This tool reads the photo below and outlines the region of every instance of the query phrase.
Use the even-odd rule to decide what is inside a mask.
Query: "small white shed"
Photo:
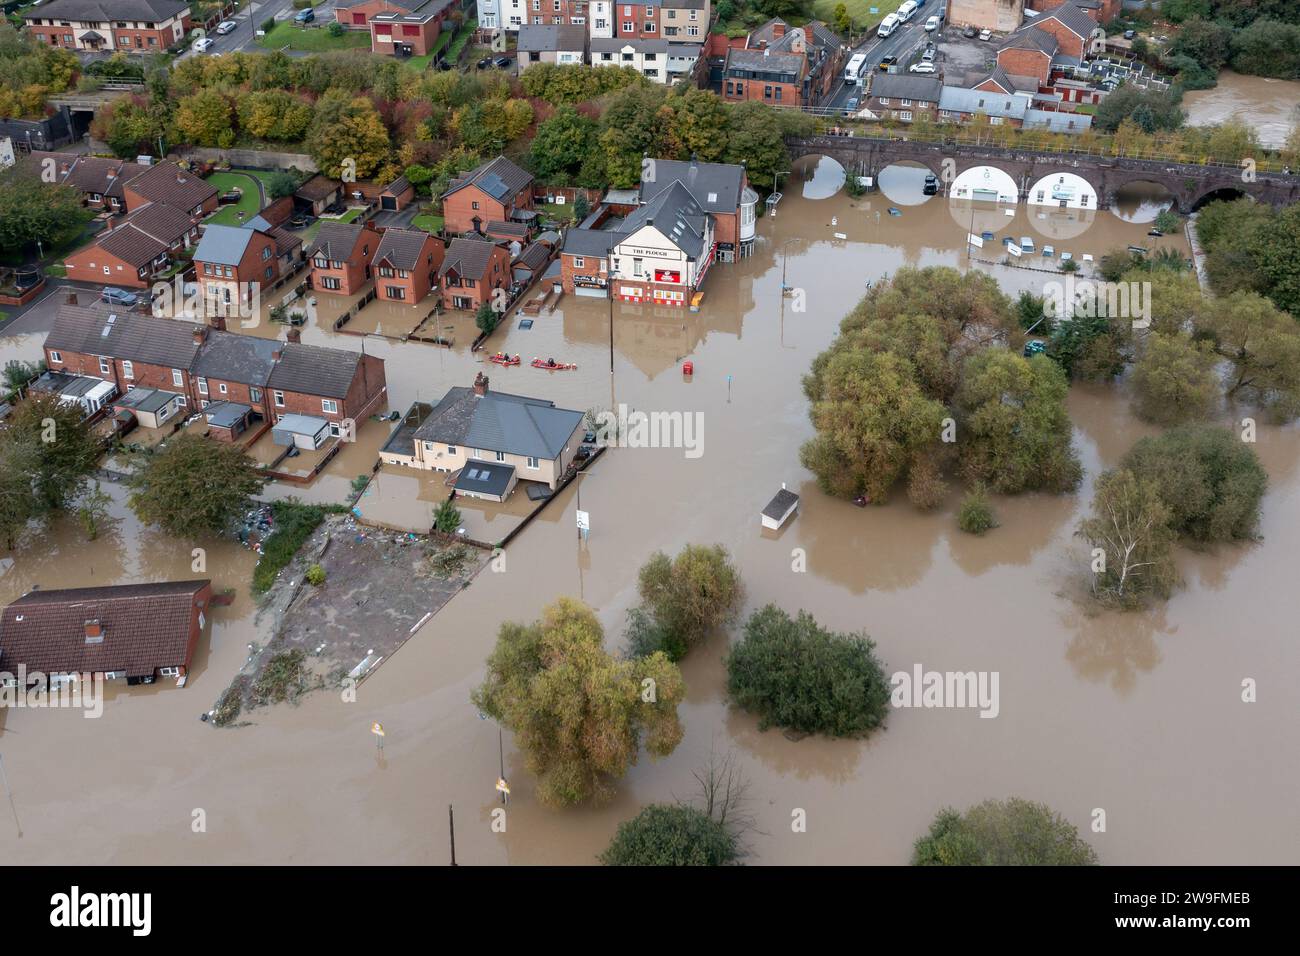
[[[781,489],[761,512],[762,527],[772,530],[778,530],[797,509],[800,500],[798,495],[788,490],[783,482]]]

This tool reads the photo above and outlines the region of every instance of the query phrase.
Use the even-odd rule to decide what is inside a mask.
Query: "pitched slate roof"
[[[971,89],[991,80],[1007,93],[1013,93],[1017,91],[1018,87],[1014,80],[999,66],[995,66],[993,70],[986,76],[976,79],[969,83]],[[1033,87],[1037,88],[1036,80]]]
[[[22,16],[27,19],[37,18],[88,22],[130,21],[159,22],[174,16],[191,5],[181,0],[52,0],[39,7],[32,8]]]
[[[769,502],[762,511],[763,516],[778,520],[785,516],[793,506],[797,505],[800,499],[798,495],[783,487]]]
[[[0,668],[13,672],[21,662],[30,673],[122,672],[129,676],[151,676],[157,667],[187,665],[191,622],[201,593],[211,581],[199,580],[84,588],[30,591],[6,607],[0,617]],[[97,620],[102,630],[102,642],[86,643],[86,624]]]
[[[586,47],[586,30],[583,26],[570,24],[533,24],[525,23],[520,26],[518,32],[518,52],[534,52],[583,51]]]
[[[285,343],[282,347],[282,357],[272,370],[267,383],[269,387],[329,398],[345,398],[356,374],[361,354],[349,350],[333,349],[296,343]]]
[[[549,259],[552,251],[547,245],[539,243],[532,243],[521,252],[514,264],[535,271],[545,266]]]
[[[162,204],[149,203],[128,216],[115,228],[99,237],[93,245],[135,267],[143,267],[168,251],[173,244],[182,240],[194,227],[194,221],[182,211]]]
[[[612,231],[592,229],[571,228],[565,232],[562,247],[563,252],[571,255],[599,257],[607,257],[613,244],[622,239],[624,234]]]
[[[181,393],[145,387],[137,387],[116,399],[113,403],[115,407],[124,408],[147,413],[155,413],[182,396]]]
[[[359,244],[362,234],[366,231],[364,226],[353,223],[329,222],[322,222],[315,238],[307,253],[309,259],[322,252],[328,260],[343,262],[348,261]]]
[[[675,181],[680,181],[702,208],[711,213],[737,213],[745,177],[744,166],[731,164],[653,159],[653,179],[640,183],[640,199],[644,204]]]
[[[384,230],[381,240],[373,260],[377,264],[387,260],[395,269],[411,271],[421,264],[421,256],[426,244],[431,238],[430,234],[422,230],[391,227]]]
[[[212,224],[206,226],[193,257],[197,261],[214,263],[234,266],[239,264],[251,240],[258,230],[246,227]]]
[[[216,330],[209,330],[196,358],[192,371],[196,376],[264,387],[275,364],[273,353],[282,346],[274,340]]]
[[[900,99],[904,98],[922,102],[938,102],[943,83],[940,78],[902,74],[877,74],[873,79],[869,96],[875,98]]]
[[[1041,12],[1032,22],[1041,22],[1045,19],[1050,18],[1056,19],[1069,30],[1082,38],[1088,38],[1094,30],[1098,29],[1098,24],[1082,9],[1071,0],[1067,0],[1058,6]]]
[[[999,51],[1006,49],[1022,49],[1042,53],[1050,57],[1054,55],[1060,47],[1054,35],[1035,26],[1035,21],[1028,21],[1000,43]]]
[[[122,184],[144,172],[148,167],[118,159],[84,156],[48,151],[33,150],[22,162],[25,167],[43,168],[47,161],[52,162],[57,181],[83,192],[104,195],[122,196]]]
[[[163,162],[150,167],[128,182],[129,188],[149,201],[165,203],[187,211],[199,207],[217,194],[218,190],[193,172],[184,170],[174,163]]]
[[[704,251],[704,243],[707,215],[704,210],[680,181],[673,181],[668,188],[658,193],[651,201],[640,207],[625,220],[621,230],[628,239],[637,231],[646,226],[652,226],[668,238],[688,255],[694,258],[700,257]]]
[[[584,417],[582,412],[558,408],[549,401],[487,390],[481,397],[471,388],[453,386],[414,433],[414,439],[551,460],[557,458]]]
[[[316,174],[301,184],[295,192],[295,195],[309,201],[315,201],[327,198],[341,189],[341,183],[320,174]],[[342,3],[336,3],[336,7],[341,7]]]
[[[807,59],[803,54],[776,52],[764,50],[730,48],[727,53],[726,66],[728,73],[733,70],[743,70],[763,74],[777,74],[799,76]]]
[[[485,274],[492,258],[493,250],[498,248],[495,243],[481,239],[454,238],[447,248],[445,258],[439,270],[439,277],[444,276],[454,271],[457,275],[478,278]]]
[[[534,177],[502,155],[494,159],[484,163],[460,177],[452,181],[443,198],[471,185],[476,186],[498,201],[505,202],[534,181]]]
[[[143,315],[131,312],[105,313],[71,305],[62,305],[45,342],[47,348],[74,353],[104,356],[177,369],[189,369],[200,346],[194,341],[194,329],[201,327],[193,323]]]

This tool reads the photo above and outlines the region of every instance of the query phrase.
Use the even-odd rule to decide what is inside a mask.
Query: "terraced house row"
[[[287,416],[303,415],[326,420],[333,435],[342,434],[346,420],[359,421],[381,408],[387,395],[384,361],[374,355],[302,344],[293,328],[288,342],[243,335],[196,323],[126,312],[113,314],[70,305],[61,307],[44,345],[45,360],[51,373],[111,383],[122,396],[143,388],[162,393],[172,405],[188,409],[206,408],[217,402],[229,403],[245,416],[243,424],[274,423]]]

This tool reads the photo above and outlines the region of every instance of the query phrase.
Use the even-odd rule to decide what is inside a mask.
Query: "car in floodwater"
[[[926,175],[923,187],[923,195],[936,195],[938,191],[938,179],[932,172]]]

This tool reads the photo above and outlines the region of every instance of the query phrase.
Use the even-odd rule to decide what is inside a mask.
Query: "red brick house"
[[[23,167],[47,182],[53,182],[69,186],[79,191],[88,207],[122,213],[126,208],[124,184],[149,169],[148,167],[123,160],[84,156],[55,152],[33,150],[22,161]]]
[[[156,274],[169,267],[175,256],[198,240],[199,227],[196,221],[182,211],[161,203],[151,203],[140,207],[95,239],[93,243],[67,257],[65,264],[68,279],[134,288],[144,288],[152,283]]]
[[[121,393],[140,386],[181,393],[183,407],[203,408],[221,401],[245,405],[253,415],[271,424],[287,414],[304,414],[328,420],[333,434],[340,434],[344,420],[360,421],[383,405],[387,392],[383,359],[362,353],[301,344],[292,329],[287,342],[242,335],[186,321],[129,313],[114,314],[68,305],[61,307],[44,345],[46,363],[52,371],[111,381]]]
[[[756,100],[774,105],[799,106],[815,106],[835,88],[842,72],[844,53],[842,42],[825,24],[814,20],[801,27],[793,27],[780,18],[774,18],[750,33],[743,48],[731,48],[727,50],[722,88],[723,98],[732,102]]]
[[[380,13],[409,13],[423,6],[429,0],[338,0],[335,4],[335,21],[350,29],[363,31],[368,29],[371,18]]]
[[[186,35],[191,25],[190,4],[181,0],[49,0],[42,5],[30,7],[22,16],[31,35],[40,43],[76,50],[133,53],[158,53],[174,45]]]
[[[144,204],[154,202],[163,203],[186,212],[195,218],[201,218],[216,210],[218,203],[218,190],[194,172],[183,169],[174,163],[163,162],[147,168],[124,184],[124,198],[127,211],[132,211]]]
[[[27,675],[101,674],[106,679],[125,679],[128,684],[149,684],[162,677],[185,678],[214,600],[211,580],[198,580],[66,589],[32,589],[6,607],[0,617],[0,670],[14,675],[21,667]]]
[[[1005,74],[1032,78],[1040,85],[1047,85],[1051,74],[1052,64],[1060,49],[1054,34],[1038,29],[1034,23],[1030,23],[1010,35],[1000,47],[997,53],[997,65]]]
[[[377,297],[383,300],[415,304],[424,299],[437,284],[437,278],[444,259],[444,247],[439,239],[422,230],[391,227],[384,230],[373,258],[372,269],[375,280]]]
[[[453,180],[442,198],[445,231],[454,235],[480,231],[480,226],[493,221],[514,221],[529,224],[535,220],[532,189],[534,177],[503,156],[499,156]]]
[[[199,283],[205,300],[250,306],[255,295],[264,286],[272,286],[294,270],[302,239],[279,227],[272,227],[258,216],[243,226],[207,225],[193,257]]]
[[[368,223],[364,225],[346,223],[324,222],[306,256],[311,266],[310,281],[313,289],[349,296],[358,293],[371,277],[371,263],[380,244],[380,234]]]
[[[369,16],[372,52],[377,54],[411,56],[422,56],[432,51],[453,5],[453,0],[428,0],[412,10],[395,10],[375,13]]]
[[[508,290],[511,284],[510,253],[502,246],[486,240],[457,238],[451,241],[438,274],[441,283],[444,303],[458,310],[475,311],[485,302],[492,303],[493,290],[500,288]]]
[[[1056,38],[1062,55],[1081,60],[1091,53],[1091,38],[1095,32],[1104,34],[1095,19],[1074,0],[1067,1],[1044,11],[1032,21],[1033,27],[1051,34]]]

